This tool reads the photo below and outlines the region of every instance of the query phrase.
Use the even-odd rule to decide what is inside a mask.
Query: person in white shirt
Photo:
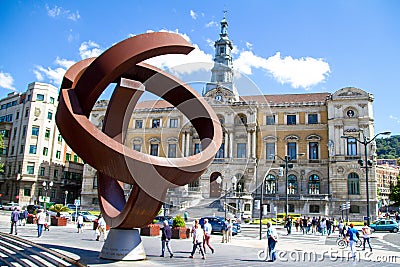
[[[82,214],[79,213],[78,217],[77,218],[77,223],[78,233],[83,233],[83,218]]]
[[[368,227],[367,222],[364,222],[364,225],[362,229],[363,237],[364,241],[363,239],[363,250],[365,250],[366,241],[367,242],[368,242],[369,247],[371,252],[372,252],[372,247],[370,242],[370,238],[371,230],[369,226]]]
[[[99,241],[101,236],[102,234],[105,241],[107,238],[107,228],[106,223],[104,219],[100,213],[98,221],[98,226],[96,230],[97,237],[96,240]]]
[[[38,231],[38,237],[41,237],[43,231],[43,227],[46,222],[47,218],[46,214],[40,209],[38,209],[38,214],[37,212],[36,216]]]
[[[212,226],[208,221],[207,219],[204,219],[204,227],[203,225],[204,231],[204,238],[203,245],[204,253],[206,253],[206,250],[205,245],[207,245],[210,249],[213,254],[214,252],[214,248],[210,245],[210,241],[212,230]]]
[[[204,237],[204,231],[200,226],[200,225],[196,219],[195,224],[193,231],[193,248],[190,256],[189,257],[189,258],[193,258],[193,254],[194,255],[197,248],[198,247],[202,255],[202,259],[205,259],[205,256],[202,247],[202,245]]]

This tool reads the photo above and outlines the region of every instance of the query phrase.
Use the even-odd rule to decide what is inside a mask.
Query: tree
[[[397,178],[397,183],[396,185],[392,184],[390,186],[390,192],[389,199],[394,202],[397,203],[399,203],[400,201],[400,174]]]

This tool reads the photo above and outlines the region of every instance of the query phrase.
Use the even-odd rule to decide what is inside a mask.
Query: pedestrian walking
[[[227,242],[231,242],[232,240],[233,223],[233,220],[232,219],[228,219],[227,222]]]
[[[204,253],[206,253],[206,246],[205,248],[206,244],[210,249],[213,255],[214,251],[214,248],[210,245],[210,241],[212,230],[212,226],[209,222],[208,224],[208,219],[204,219],[204,227],[203,225],[204,232],[204,236],[203,245]]]
[[[328,218],[327,217],[326,222],[327,235],[330,236],[332,232],[332,221]]]
[[[163,220],[162,237],[161,235],[162,251],[160,257],[164,257],[165,253],[165,248],[166,246],[170,256],[171,259],[173,257],[173,253],[170,244],[171,243],[170,241],[172,237],[172,231],[169,225],[167,220],[165,220],[164,222]]]
[[[107,238],[107,226],[105,221],[101,214],[100,213],[98,220],[98,225],[96,231],[96,241],[100,241],[101,234],[102,236],[103,234],[104,242]]]
[[[83,217],[81,213],[80,212],[77,218],[77,229],[78,229],[77,233],[83,233]]]
[[[271,224],[270,222],[267,222],[267,230],[265,235],[263,235],[267,238],[268,246],[268,253],[270,258],[269,262],[274,262],[276,259],[276,254],[275,247],[278,240],[278,235],[275,229]]]
[[[184,221],[187,222],[188,218],[188,213],[186,210],[184,213]]]
[[[302,229],[303,235],[307,233],[308,233],[307,228],[307,224],[308,220],[307,219],[305,215],[301,222],[302,224]]]
[[[204,237],[204,232],[197,220],[195,220],[195,223],[193,231],[193,248],[190,256],[188,257],[192,259],[198,247],[202,256],[202,259],[205,259],[205,256],[203,251],[202,244]]]
[[[341,236],[345,237],[344,230],[344,225],[343,220],[340,220],[338,226],[339,236]]]
[[[321,234],[321,235],[325,235],[326,233],[327,224],[326,223],[326,219],[324,218],[322,218],[319,225],[320,230]]]
[[[300,231],[299,230],[300,224],[300,218],[298,218],[295,220],[295,224],[296,232]]]
[[[42,209],[38,209],[36,216],[37,225],[38,235],[39,239],[41,237],[43,232],[43,228],[46,223],[47,217],[45,213],[44,213]]]
[[[10,234],[12,234],[14,230],[16,236],[17,234],[17,223],[19,220],[19,212],[17,208],[15,207],[11,214],[11,227]]]
[[[357,238],[358,231],[352,227],[354,227],[354,226],[351,222],[350,226],[347,231],[346,236],[350,237],[349,238],[349,244],[353,260],[354,258],[355,260],[354,246],[357,241],[358,241],[358,236]]]
[[[369,226],[368,227],[367,222],[364,222],[364,225],[362,229],[363,237],[363,250],[365,250],[365,246],[367,242],[368,243],[371,253],[372,251],[372,247],[370,241],[371,230]]]
[[[228,222],[229,221],[225,220],[222,225],[222,243],[227,243],[228,241]]]
[[[290,235],[291,234],[292,222],[291,216],[288,216],[286,219],[286,224],[285,226],[287,230],[287,235]]]

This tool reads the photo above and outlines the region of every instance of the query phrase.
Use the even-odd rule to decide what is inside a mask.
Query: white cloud
[[[92,41],[87,41],[89,42],[84,42],[80,45],[79,50],[79,54],[80,52],[81,59],[87,59],[85,58],[95,57],[99,56],[103,51],[98,44]]]
[[[252,68],[260,68],[265,70],[272,74],[273,78],[282,84],[289,84],[294,88],[299,88],[299,87],[307,89],[319,83],[323,82],[330,72],[329,64],[322,59],[317,59],[309,57],[295,59],[289,56],[282,58],[279,52],[273,56],[268,58],[267,59],[256,55],[251,51],[242,51],[239,56],[234,62],[235,69],[248,75],[252,74]]]
[[[15,92],[16,88],[13,86],[14,80],[10,73],[7,73],[0,71],[0,87],[7,89],[14,90]]]
[[[192,10],[190,10],[190,15],[192,18],[192,19],[196,20],[197,18],[197,14]]]
[[[251,50],[253,46],[254,45],[248,42],[246,42],[246,45],[247,49]]]
[[[54,63],[57,66],[54,68],[50,67],[36,66],[34,70],[33,71],[38,81],[45,81],[45,80],[56,85],[60,85],[66,70],[74,64],[75,64],[75,61],[64,59],[57,57]]]
[[[390,119],[394,121],[395,121],[395,122],[400,124],[400,118],[397,117],[392,115],[389,115],[389,119]]]
[[[46,3],[46,8],[48,16],[55,18],[57,17],[66,18],[73,21],[76,21],[80,19],[80,16],[79,11],[71,12],[73,11],[63,9],[62,7],[55,6],[52,8],[50,8]]]
[[[218,23],[214,21],[211,21],[209,22],[204,26],[208,28],[211,27],[218,27]]]

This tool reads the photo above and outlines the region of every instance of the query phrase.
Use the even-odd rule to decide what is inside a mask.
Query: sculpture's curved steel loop
[[[115,45],[96,58],[85,59],[75,64],[66,72],[61,86],[59,103],[56,116],[56,122],[60,132],[70,147],[87,163],[98,170],[98,193],[101,210],[108,224],[114,228],[129,228],[140,227],[150,223],[157,214],[161,206],[168,188],[187,184],[198,178],[206,169],[213,159],[221,144],[222,134],[218,118],[211,108],[198,94],[195,90],[174,77],[154,67],[140,62],[155,56],[174,53],[187,54],[194,48],[179,35],[170,33],[149,33],[127,39]],[[183,158],[161,158],[138,152],[124,145],[125,135],[134,106],[145,89],[165,99],[182,112],[191,122],[201,138],[203,151],[199,154]],[[97,99],[110,83],[118,83],[110,100],[101,132],[89,121],[88,117]],[[124,182],[132,185],[132,190],[127,201],[125,197],[123,187]]]

